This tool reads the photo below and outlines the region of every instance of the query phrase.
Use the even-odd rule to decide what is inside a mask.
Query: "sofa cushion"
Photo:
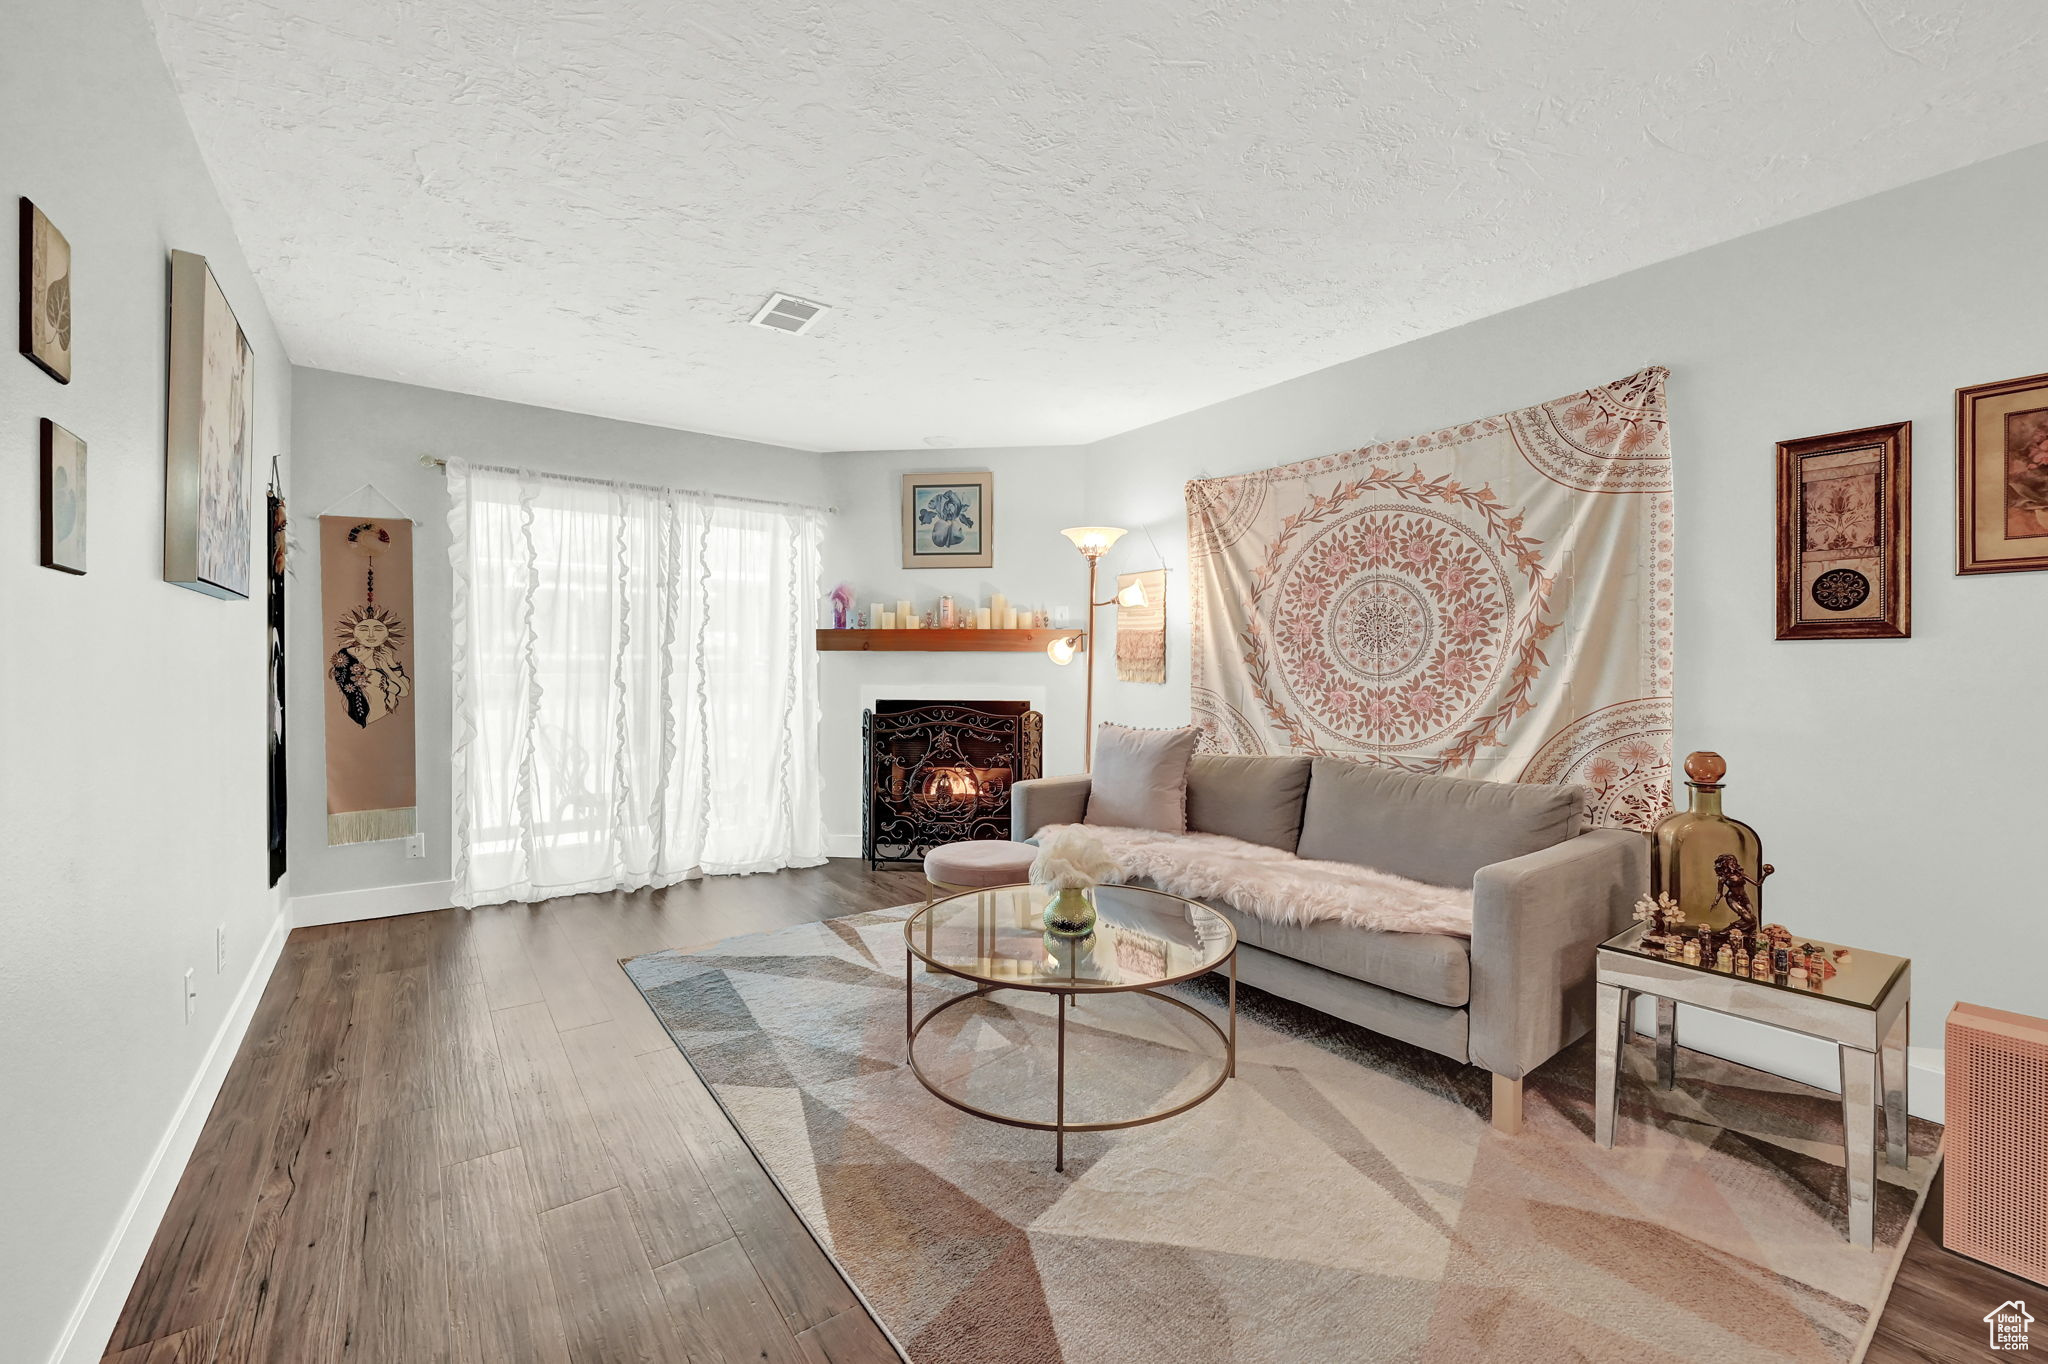
[[[1372,931],[1329,921],[1306,925],[1279,924],[1239,911],[1220,901],[1205,900],[1232,923],[1243,942],[1352,979],[1364,981],[1412,997],[1448,1007],[1464,1007],[1470,1000],[1469,942],[1465,939],[1443,934]]]
[[[1511,783],[1406,773],[1371,764],[1319,757],[1314,762],[1296,853],[1305,858],[1351,862],[1438,886],[1470,887],[1478,869],[1559,844],[1580,832],[1584,797],[1577,786]]]
[[[1187,829],[1192,832],[1218,834],[1291,852],[1295,851],[1300,837],[1303,807],[1309,784],[1312,760],[1306,756],[1197,755],[1193,756],[1188,766]]]
[[[1175,834],[1185,833],[1189,761],[1199,732],[1193,726],[1176,729],[1138,729],[1104,722],[1097,730],[1090,792],[1083,824],[1146,829]]]

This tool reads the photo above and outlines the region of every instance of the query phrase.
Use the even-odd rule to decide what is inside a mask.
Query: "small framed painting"
[[[902,479],[902,515],[903,567],[908,568],[990,568],[993,563],[993,475],[985,472],[906,473]]]
[[[29,199],[20,198],[20,352],[61,383],[70,383],[72,366],[71,251],[67,240]]]
[[[87,494],[85,442],[48,419],[41,420],[41,565],[80,576],[86,573]]]
[[[1910,421],[1779,443],[1778,448],[1777,639],[1910,638]]]
[[[2048,570],[2048,374],[2037,375],[1957,390],[1958,512],[1958,574]]]

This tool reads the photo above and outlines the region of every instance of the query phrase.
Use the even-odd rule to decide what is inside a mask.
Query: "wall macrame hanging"
[[[1647,828],[1669,808],[1672,683],[1674,522],[1664,370],[1659,366],[1552,402],[1426,434],[1249,474],[1190,482],[1186,489],[1193,588],[1193,709],[1207,749],[1229,753],[1309,753],[1373,762],[1412,772],[1579,784],[1590,790],[1592,818],[1600,824]]]
[[[320,517],[322,604],[328,651],[324,681],[329,845],[407,837],[417,830],[412,629],[412,524],[406,519],[329,515]]]

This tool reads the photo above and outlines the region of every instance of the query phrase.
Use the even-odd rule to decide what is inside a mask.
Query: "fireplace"
[[[864,716],[865,787],[863,801],[863,854],[873,868],[885,863],[917,862],[932,848],[949,842],[1010,838],[1010,787],[1017,781],[1037,778],[1041,771],[1041,716],[1024,701],[877,700]]]

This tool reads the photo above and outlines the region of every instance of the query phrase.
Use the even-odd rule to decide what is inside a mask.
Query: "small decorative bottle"
[[[1772,952],[1767,945],[1760,942],[1752,958],[1751,979],[1758,981],[1769,981],[1772,975]]]
[[[1718,858],[1732,855],[1745,879],[1755,913],[1762,914],[1760,880],[1768,874],[1762,859],[1760,838],[1751,827],[1722,813],[1722,782],[1727,764],[1721,756],[1708,750],[1690,753],[1684,765],[1691,794],[1689,809],[1667,815],[1653,830],[1651,845],[1651,894],[1670,894],[1690,921],[1721,929],[1738,922],[1739,916],[1720,901],[1721,879],[1714,868]]]
[[[1684,940],[1682,952],[1682,960],[1687,965],[1696,966],[1701,963],[1700,944],[1698,938],[1688,937]]]
[[[1731,972],[1734,968],[1734,953],[1730,943],[1724,942],[1717,951],[1714,962],[1715,969],[1722,972]]]

